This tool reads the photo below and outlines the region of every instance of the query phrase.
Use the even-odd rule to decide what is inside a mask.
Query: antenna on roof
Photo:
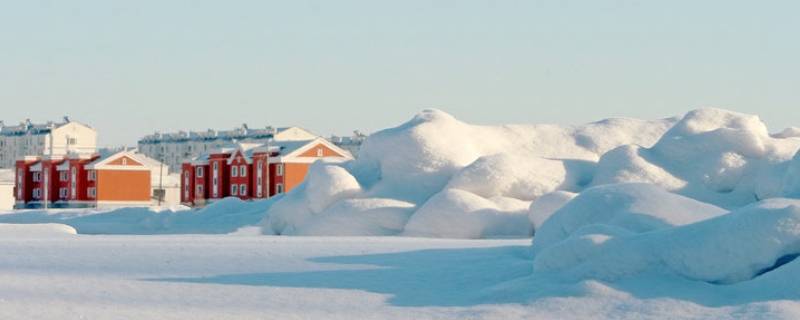
[[[69,123],[71,122],[69,116],[65,115],[63,118],[63,119],[65,123]]]

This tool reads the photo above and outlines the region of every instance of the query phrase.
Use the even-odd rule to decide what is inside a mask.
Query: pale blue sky
[[[654,118],[675,115],[700,106],[714,106],[761,115],[773,132],[790,125],[800,126],[800,18],[800,1],[326,1],[0,1],[0,119],[13,123],[30,117],[38,122],[67,115],[98,128],[102,145],[134,144],[137,138],[154,130],[228,128],[246,122],[251,126],[298,125],[322,134],[347,133],[353,129],[371,131],[400,123],[425,107],[438,107],[466,121],[485,124],[542,122],[572,124],[614,116]]]

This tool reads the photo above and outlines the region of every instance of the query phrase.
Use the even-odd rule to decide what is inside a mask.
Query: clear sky
[[[380,1],[180,1],[68,1],[0,1],[0,119],[13,123],[29,118],[36,121],[55,120],[66,114],[99,129],[101,145],[134,144],[138,137],[159,130],[229,128],[246,122],[252,127],[298,125],[321,134],[345,134],[356,128],[368,132],[403,122],[421,109],[435,106],[471,123],[551,123],[574,124],[615,116],[654,118],[681,114],[696,107],[713,106],[759,114],[774,131],[800,123],[800,1]]]

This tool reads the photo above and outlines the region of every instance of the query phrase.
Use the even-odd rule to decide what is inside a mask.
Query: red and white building
[[[237,197],[244,200],[251,199],[263,199],[291,190],[303,181],[310,165],[317,160],[324,159],[349,160],[353,155],[323,138],[316,138],[311,140],[289,141],[271,141],[265,144],[243,143],[235,143],[199,156],[192,161],[183,163],[181,174],[181,203],[191,206],[202,206],[209,202],[227,197]]]
[[[38,208],[46,206],[56,208],[73,207],[147,206],[152,204],[151,183],[154,170],[158,170],[157,161],[130,151],[121,151],[107,156],[79,154],[49,157],[29,156],[17,161],[16,165],[14,194],[16,201],[15,208]]]

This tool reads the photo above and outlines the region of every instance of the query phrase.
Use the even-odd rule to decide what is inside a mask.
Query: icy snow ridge
[[[644,201],[672,201],[675,194],[730,210],[764,199],[800,195],[800,156],[794,157],[800,145],[791,128],[772,136],[758,117],[719,109],[708,108],[691,111],[682,117],[650,121],[630,119],[609,119],[576,127],[549,125],[523,125],[483,126],[466,124],[439,110],[425,110],[406,123],[371,135],[364,144],[357,160],[345,163],[319,163],[309,174],[307,183],[293,191],[271,208],[261,226],[266,234],[359,234],[354,226],[345,231],[332,229],[342,227],[341,223],[332,223],[328,231],[321,222],[330,212],[326,209],[349,199],[376,199],[401,201],[408,204],[405,212],[393,218],[395,222],[407,219],[403,228],[392,227],[381,233],[415,236],[468,238],[527,237],[561,206],[569,201],[567,194],[581,192],[589,187],[626,183],[641,183],[657,186],[660,191]],[[350,219],[366,219],[351,225],[361,224],[372,235],[380,228],[370,215],[359,214]],[[679,210],[671,215],[689,214]],[[659,217],[669,221],[669,213]]]
[[[528,209],[534,199],[551,192],[561,190],[578,192],[591,182],[597,161],[609,150],[625,144],[651,146],[678,120],[672,119],[649,121],[630,119],[610,119],[575,127],[565,127],[553,125],[527,125],[481,126],[464,123],[439,110],[425,110],[406,123],[371,135],[364,144],[357,160],[341,164],[331,163],[317,163],[307,177],[307,182],[294,190],[271,208],[262,226],[265,234],[352,234],[353,229],[346,232],[336,230],[341,224],[332,224],[329,231],[319,221],[329,214],[327,208],[347,199],[390,199],[407,203],[414,208],[407,214],[408,224],[400,230],[403,235],[469,238],[504,237],[528,237],[533,231],[528,219]],[[309,191],[314,188],[330,187],[325,191]],[[370,229],[375,229],[374,223],[362,222]],[[375,220],[368,215],[359,215],[368,220]]]

